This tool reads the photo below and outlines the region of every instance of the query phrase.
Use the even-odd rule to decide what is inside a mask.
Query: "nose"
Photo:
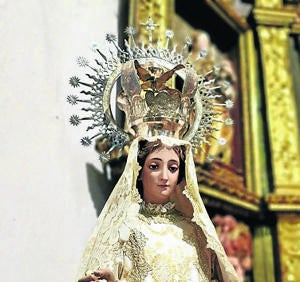
[[[162,168],[161,175],[161,180],[167,181],[168,179],[168,169],[166,168]]]

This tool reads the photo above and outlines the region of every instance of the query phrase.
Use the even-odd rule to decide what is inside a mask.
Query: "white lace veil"
[[[140,168],[137,161],[137,157],[139,146],[139,141],[144,138],[137,138],[132,143],[130,148],[126,165],[123,173],[106,203],[97,221],[96,226],[84,252],[79,269],[78,278],[84,277],[86,273],[94,271],[100,268],[111,268],[117,275],[117,266],[120,261],[118,258],[118,251],[119,242],[128,240],[130,228],[134,227],[139,209],[139,204],[142,200],[136,187],[136,182]],[[194,162],[190,143],[185,141],[163,136],[150,137],[146,139],[152,141],[156,139],[161,139],[162,143],[169,147],[181,145],[185,146],[186,150],[185,171],[186,184],[185,193],[192,205],[194,210],[194,214],[192,219],[202,230],[207,241],[207,247],[213,250],[217,256],[224,281],[232,282],[239,281],[233,268],[227,257],[221,244],[218,238],[214,227],[207,213],[201,198],[199,192]]]

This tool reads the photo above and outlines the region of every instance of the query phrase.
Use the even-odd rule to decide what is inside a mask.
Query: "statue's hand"
[[[95,275],[91,274],[92,275],[88,275],[78,280],[78,282],[88,282],[95,281],[99,281],[97,277]]]
[[[190,201],[183,193],[184,190],[186,185],[185,179],[183,179],[176,187],[176,189],[175,189],[170,197],[170,201],[174,202],[175,204],[175,208],[186,216],[186,217],[191,218],[193,217],[193,209],[192,205]]]
[[[97,282],[101,280],[105,280],[108,282],[114,282],[118,281],[116,280],[112,271],[108,269],[100,269],[102,270],[98,270],[89,275],[86,276],[78,280],[78,282],[88,282],[95,281]]]

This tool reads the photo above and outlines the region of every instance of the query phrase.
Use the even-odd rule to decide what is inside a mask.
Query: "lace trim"
[[[128,280],[133,282],[137,282],[144,281],[146,277],[151,270],[150,266],[147,262],[144,255],[144,249],[146,244],[146,240],[145,235],[135,229],[136,230],[132,230],[131,235],[130,233],[129,239],[122,247],[122,249],[125,255],[129,258],[132,263],[132,267],[130,272],[126,275]]]
[[[121,238],[123,242],[128,242],[131,227],[136,226],[135,220],[128,219],[141,219],[145,222],[149,221],[158,222],[165,222],[170,221],[180,213],[175,209],[171,211],[167,214],[153,215],[153,211],[147,216],[140,212],[142,200],[136,188],[136,179],[138,178],[140,167],[137,162],[137,156],[139,145],[139,137],[133,141],[129,151],[127,163],[123,173],[103,209],[99,218],[95,229],[83,255],[78,275],[78,279],[84,276],[85,272],[90,270],[93,271],[101,267],[115,269],[116,265],[115,261],[116,255],[113,250]],[[199,194],[197,179],[190,144],[184,141],[166,137],[160,136],[161,141],[168,146],[179,145],[184,145],[186,148],[186,195],[192,204],[194,211],[194,215],[192,219],[202,230],[205,238],[205,248],[210,248],[216,253],[220,268],[223,277],[223,281],[238,281],[236,274],[225,253],[219,241],[213,225],[208,216],[203,203]],[[128,208],[133,206],[135,208]]]
[[[175,203],[169,202],[165,204],[146,203],[144,201],[141,203],[140,212],[146,216],[155,216],[159,215],[164,216],[162,215],[172,214],[176,213],[175,207]]]

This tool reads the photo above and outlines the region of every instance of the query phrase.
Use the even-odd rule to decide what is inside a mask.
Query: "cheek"
[[[154,173],[151,171],[147,170],[143,170],[141,175],[141,179],[143,183],[147,182],[152,181],[153,178],[154,180]]]
[[[172,184],[172,186],[176,186],[178,181],[179,174],[178,170],[176,173],[172,174],[171,174],[169,179],[171,180]]]
[[[141,180],[143,184],[144,190],[151,191],[153,187],[154,184],[158,182],[158,177],[157,173],[153,172],[154,171],[145,170],[142,174],[141,176]]]

